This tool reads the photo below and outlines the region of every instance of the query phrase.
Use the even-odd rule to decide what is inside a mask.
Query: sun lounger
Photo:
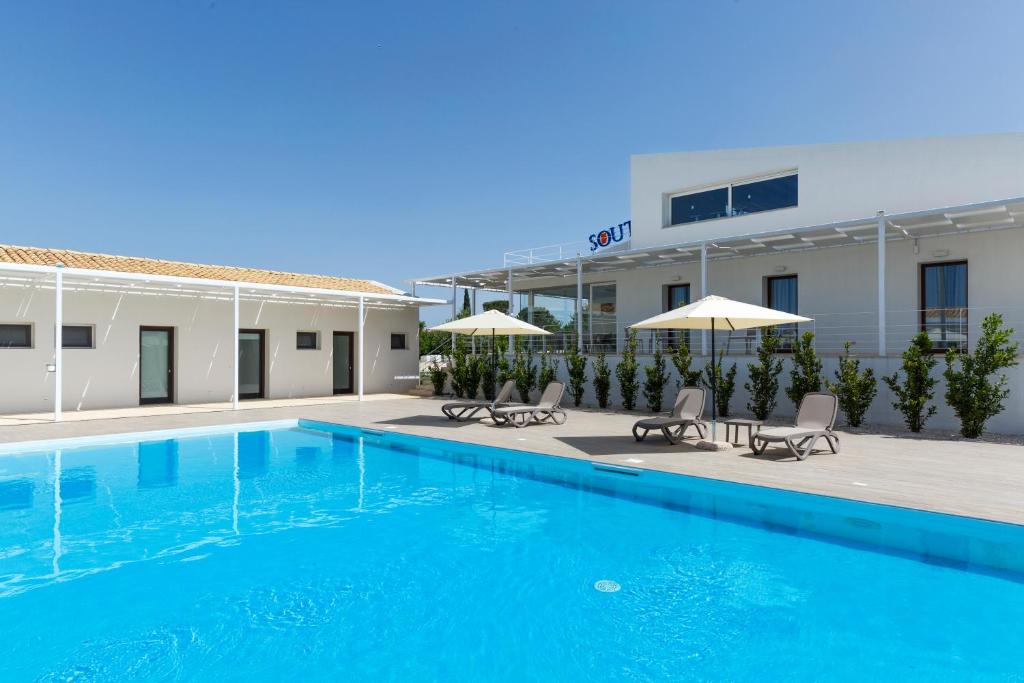
[[[704,407],[705,399],[705,389],[695,387],[684,387],[679,391],[671,412],[668,416],[660,416],[641,419],[634,424],[632,430],[634,438],[638,441],[643,441],[649,431],[660,430],[666,439],[673,444],[678,444],[683,440],[686,431],[690,426],[694,427],[702,440],[706,435],[706,425],[701,418]]]
[[[472,419],[479,411],[487,411],[488,415],[493,417],[494,409],[512,405],[510,400],[515,386],[514,381],[508,380],[503,385],[493,401],[481,400],[469,400],[444,404],[441,409],[445,416],[452,420],[462,421]]]
[[[762,454],[769,444],[784,443],[793,455],[800,460],[804,460],[811,454],[818,439],[824,438],[832,452],[836,454],[840,452],[839,437],[833,432],[839,403],[835,395],[825,392],[811,392],[803,397],[796,416],[795,427],[774,427],[761,429],[750,437],[750,447],[755,454]]]
[[[545,389],[537,404],[530,406],[514,406],[495,409],[492,414],[496,424],[511,424],[517,427],[524,427],[533,422],[541,423],[548,422],[560,425],[566,423],[567,415],[560,405],[565,389],[564,383],[559,382],[551,382]]]

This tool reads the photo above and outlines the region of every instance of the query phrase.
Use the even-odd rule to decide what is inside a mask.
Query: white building
[[[216,403],[261,398],[288,398],[407,391],[418,383],[418,306],[440,301],[418,298],[374,281],[217,266],[39,248],[0,246],[0,414],[18,414],[51,411],[58,420],[62,411],[128,407],[152,403]]]
[[[535,320],[561,333],[538,343],[556,347],[577,342],[586,350],[620,351],[626,325],[710,293],[808,315],[829,377],[845,341],[878,373],[894,372],[911,336],[926,329],[939,349],[958,344],[973,345],[983,316],[998,311],[1022,338],[1024,274],[1024,133],[959,137],[638,155],[631,159],[631,220],[581,238],[565,244],[508,252],[499,266],[418,279],[419,284],[506,290],[515,311],[527,308]],[[732,411],[743,414],[747,396],[742,387],[757,333],[744,331],[716,340],[719,349],[727,345],[740,371]],[[1024,433],[1024,372],[1012,369],[1009,409],[989,424],[994,432]],[[877,424],[900,424],[882,383],[869,419]],[[957,420],[943,404],[941,384],[936,397],[940,411],[930,425],[953,428]],[[641,349],[649,351],[666,338],[642,334]],[[708,342],[695,333],[690,343],[699,353]],[[788,400],[781,396],[779,415],[793,412]]]

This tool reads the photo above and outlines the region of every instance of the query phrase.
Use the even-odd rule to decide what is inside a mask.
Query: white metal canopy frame
[[[446,300],[411,296],[397,292],[392,294],[184,277],[54,266],[14,263],[0,263],[0,287],[53,287],[55,316],[53,373],[54,377],[53,421],[62,421],[63,349],[63,296],[66,291],[86,291],[157,296],[200,298],[232,302],[233,371],[232,408],[237,410],[239,406],[238,383],[238,337],[240,301],[253,301],[326,306],[358,309],[358,335],[357,392],[359,401],[364,399],[363,337],[367,309],[392,310],[414,306],[446,304]]]
[[[646,319],[630,326],[634,329],[694,329],[711,331],[712,393],[712,441],[715,441],[717,418],[717,380],[720,369],[719,362],[715,356],[714,340],[716,327],[732,331],[736,330],[772,326],[791,323],[810,322],[809,318],[751,304],[732,300],[719,296],[709,295],[695,302]]]

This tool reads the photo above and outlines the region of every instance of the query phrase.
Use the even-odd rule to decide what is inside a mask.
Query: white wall
[[[63,407],[68,410],[138,406],[138,373],[139,329],[140,325],[169,326],[175,328],[175,403],[228,401],[232,393],[232,302],[197,298],[80,291],[64,291],[64,324],[95,325],[95,349],[64,349]],[[323,396],[332,394],[332,331],[358,331],[356,308],[246,301],[240,303],[240,327],[266,329],[266,390],[268,398]],[[45,367],[53,362],[54,294],[52,288],[0,286],[0,323],[33,323],[33,349],[0,349],[0,412],[8,414],[52,410],[53,376]],[[397,380],[395,376],[415,376],[418,369],[418,312],[415,308],[384,310],[368,308],[365,329],[365,392],[404,392],[416,384],[416,380]],[[319,331],[321,346],[316,351],[296,350],[296,331]],[[390,350],[390,333],[406,333],[409,350]]]
[[[872,217],[879,209],[891,214],[1024,196],[1024,133],[797,146],[639,155],[631,157],[632,248],[703,240]],[[799,207],[667,227],[666,209],[669,195],[796,168],[799,173]]]

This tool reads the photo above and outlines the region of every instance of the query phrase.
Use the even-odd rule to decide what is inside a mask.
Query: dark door
[[[354,359],[353,345],[354,336],[352,332],[337,332],[333,332],[333,393],[338,394],[353,393]]]
[[[239,350],[238,365],[238,394],[240,399],[256,399],[265,397],[265,330],[255,329],[243,329],[238,332],[238,346]]]
[[[174,330],[170,327],[141,326],[139,342],[139,404],[173,403],[174,369],[173,357]]]

